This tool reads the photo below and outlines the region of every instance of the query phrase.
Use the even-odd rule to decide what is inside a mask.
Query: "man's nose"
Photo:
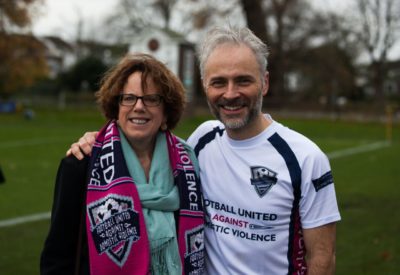
[[[237,85],[233,82],[230,81],[227,86],[227,88],[223,96],[228,99],[231,99],[239,97],[239,91]]]

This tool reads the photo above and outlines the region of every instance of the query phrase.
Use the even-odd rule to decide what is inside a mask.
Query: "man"
[[[267,115],[262,114],[262,101],[269,89],[269,76],[267,70],[267,47],[247,28],[238,29],[230,28],[213,28],[206,37],[200,52],[200,68],[204,87],[211,111],[219,120],[208,121],[199,126],[189,138],[188,142],[195,150],[198,157],[206,210],[205,244],[207,253],[206,268],[208,274],[333,274],[335,267],[336,222],[340,219],[329,161],[323,152],[312,142],[300,134],[285,127]],[[89,153],[93,135],[86,134],[80,141],[72,146],[71,150],[77,157],[81,155],[78,144],[84,152]]]

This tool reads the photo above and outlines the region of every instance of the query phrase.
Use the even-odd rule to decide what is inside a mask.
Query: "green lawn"
[[[350,275],[363,274],[398,274],[400,259],[400,214],[398,210],[400,206],[400,175],[399,171],[400,155],[400,133],[398,124],[394,130],[394,139],[391,145],[380,149],[339,158],[331,159],[331,164],[333,172],[342,220],[338,225],[337,238],[337,274]],[[369,144],[386,139],[384,125],[376,123],[361,124],[333,121],[299,121],[289,120],[287,124],[300,131],[313,139],[327,153],[348,148]]]
[[[391,145],[380,149],[332,159],[331,161],[342,220],[338,225],[337,244],[337,274],[398,274],[398,265],[400,261],[400,213],[396,210],[400,209],[400,178],[399,174],[400,130],[398,124],[393,133],[394,140]],[[5,174],[7,182],[0,186],[0,221],[11,218],[49,211],[51,206],[54,180],[59,162],[69,145],[86,131],[98,129],[105,121],[95,108],[62,111],[41,110],[36,112],[35,119],[29,121],[24,119],[22,114],[0,115],[0,164]],[[311,138],[327,153],[368,144],[384,140],[385,136],[384,125],[377,123],[353,123],[344,121],[285,119],[283,123]],[[0,274],[38,274],[38,265],[40,252],[48,227],[49,220],[45,220],[9,227],[0,227],[0,242],[2,250],[0,257]],[[189,134],[206,116],[190,119],[185,119],[175,132],[179,136],[186,138]]]

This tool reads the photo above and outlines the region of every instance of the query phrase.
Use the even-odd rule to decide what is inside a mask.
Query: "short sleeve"
[[[319,150],[305,159],[302,169],[302,184],[301,189],[300,212],[301,220],[303,228],[312,228],[324,225],[329,223],[338,221],[341,219],[338,207],[333,177],[329,161],[325,154],[320,151]]]

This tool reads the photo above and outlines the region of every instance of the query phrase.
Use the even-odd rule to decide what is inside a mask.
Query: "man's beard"
[[[247,114],[243,117],[235,118],[224,117],[224,116],[220,114],[218,106],[220,105],[227,106],[238,106],[243,105],[247,102],[242,98],[231,100],[219,99],[216,103],[212,104],[207,100],[210,110],[214,116],[224,124],[226,129],[237,130],[242,129],[253,121],[254,121],[257,116],[261,113],[262,101],[262,92],[260,91],[255,102],[254,106],[249,106],[249,110]]]

